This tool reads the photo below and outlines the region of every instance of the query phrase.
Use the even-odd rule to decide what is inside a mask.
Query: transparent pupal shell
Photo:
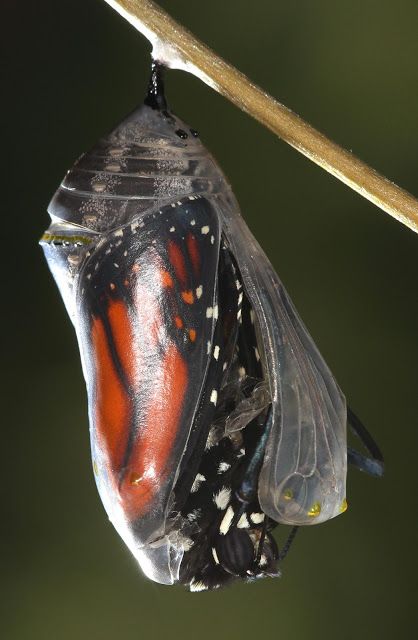
[[[194,193],[210,195],[223,189],[223,180],[215,163],[200,141],[183,122],[171,114],[167,117],[159,111],[143,105],[130,115],[107,136],[102,139],[87,153],[82,155],[67,173],[48,207],[48,212],[54,220],[59,220],[101,233],[119,227],[155,207]]]
[[[120,472],[111,465],[98,433],[98,403],[103,405],[97,385],[100,377],[106,382],[110,349],[103,349],[101,316],[117,308],[118,301],[100,303],[95,295],[117,263],[119,276],[108,281],[109,290],[129,279],[130,303],[123,299],[133,336],[132,354],[148,349],[152,360],[145,369],[133,356],[128,365],[141,382],[140,388],[150,389],[143,409],[136,407],[134,433],[140,433],[152,398],[154,414],[159,404],[156,395],[159,382],[176,380],[177,371],[170,372],[174,362],[181,362],[181,354],[174,358],[175,344],[166,332],[162,317],[168,312],[164,307],[164,284],[160,277],[164,272],[164,243],[175,223],[178,243],[182,242],[181,228],[192,209],[201,225],[211,227],[211,235],[200,234],[195,243],[206,241],[209,248],[201,262],[207,285],[194,306],[200,315],[191,326],[197,329],[202,317],[210,337],[215,319],[208,323],[198,305],[216,306],[216,291],[214,285],[219,239],[217,215],[205,200],[196,198],[218,192],[224,185],[223,179],[211,157],[187,126],[173,116],[165,117],[159,112],[143,105],[90,151],[82,156],[67,174],[49,206],[52,223],[40,242],[77,333],[84,375],[88,390],[92,453],[97,486],[109,518],[148,576],[157,582],[172,584],[178,580],[179,568],[187,542],[168,519],[172,504],[172,491],[205,378],[206,340],[195,341],[193,357],[189,358],[187,405],[183,406],[181,417],[162,476],[154,479],[152,499],[141,518],[135,518],[127,506],[126,492],[140,483],[141,478],[134,478],[122,494],[123,486],[114,481]],[[151,349],[144,330],[158,325],[158,343]],[[149,297],[158,314],[152,317],[152,306],[144,307],[144,293]],[[116,373],[111,375],[112,394],[119,384]],[[173,395],[164,414],[169,415],[178,393]],[[149,462],[144,474],[155,475],[153,463]],[[159,216],[166,235],[158,236]],[[165,417],[161,412],[162,420],[154,435],[163,429]],[[142,448],[142,455],[151,460],[150,453]],[[140,264],[142,271],[132,270]],[[166,229],[167,219],[172,221]],[[91,343],[95,334],[96,344]]]
[[[347,460],[346,427],[347,415],[345,398],[296,311],[280,280],[241,216],[235,199],[230,191],[218,199],[223,228],[230,242],[244,281],[247,294],[252,302],[262,351],[261,356],[272,399],[273,419],[259,481],[259,500],[263,511],[276,522],[293,525],[309,525],[321,523],[345,511]]]
[[[106,318],[117,308],[118,287],[129,281],[131,300],[151,282],[152,303],[157,310],[164,297],[162,274],[161,261],[166,260],[162,240],[153,221],[163,212],[162,234],[167,234],[168,209],[176,211],[177,221],[171,226],[181,242],[182,215],[189,216],[187,198],[199,216],[211,216],[201,227],[201,238],[208,238],[210,251],[218,251],[221,233],[227,238],[253,309],[263,369],[272,402],[273,418],[258,486],[261,509],[274,521],[288,524],[307,525],[322,522],[340,513],[345,497],[346,461],[346,409],[343,395],[295,311],[281,283],[242,218],[230,187],[212,157],[184,123],[144,105],[77,161],[62,182],[49,207],[52,223],[42,240],[44,252],[77,333],[88,392],[92,451],[98,489],[109,518],[150,579],[170,585],[179,580],[179,570],[188,542],[171,516],[177,476],[192,428],[197,405],[205,389],[206,362],[201,347],[207,343],[197,341],[198,355],[189,358],[193,392],[187,394],[189,406],[170,450],[170,472],[156,480],[147,513],[133,520],[120,489],[126,463],[111,466],[97,427],[97,411],[100,404],[97,381],[100,377],[115,388],[123,377],[117,372],[106,378],[111,348],[96,348],[109,339]],[[133,328],[132,349],[126,348],[128,369],[137,366],[133,354],[144,351],[146,332],[138,330],[147,321],[140,304],[130,304],[124,296],[125,316]],[[142,377],[140,387],[154,389],[155,371],[165,370],[158,354],[174,344],[160,320],[158,336],[164,336],[162,351],[158,344],[152,352],[153,365],[146,380]],[[206,272],[211,311],[216,307],[216,276],[213,265]],[[129,442],[137,442],[144,416],[135,407],[135,425]],[[131,282],[133,264],[139,255],[144,256],[137,276]],[[213,336],[216,317],[213,313],[209,330]],[[95,327],[96,343],[92,348],[92,331]],[[114,269],[119,270],[116,281],[113,277]],[[103,293],[95,297],[96,286]]]

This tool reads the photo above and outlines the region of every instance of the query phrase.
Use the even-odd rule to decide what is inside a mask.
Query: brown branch
[[[244,111],[252,116],[304,155],[411,229],[418,233],[418,202],[413,196],[378,173],[359,159],[330,140],[254,84],[244,75],[217,55],[153,2],[149,0],[105,0],[152,42],[154,58],[172,68],[182,69],[193,73]]]

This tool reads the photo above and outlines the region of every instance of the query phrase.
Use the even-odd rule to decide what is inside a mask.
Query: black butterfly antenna
[[[376,477],[383,477],[384,469],[384,461],[383,456],[376,442],[360,420],[350,407],[347,408],[347,420],[352,432],[361,442],[371,457],[366,456],[348,446],[347,452],[348,462],[360,470]]]
[[[150,80],[149,79],[148,91],[144,103],[152,108],[152,109],[166,112],[168,107],[165,96],[164,83],[164,73],[165,67],[159,61],[152,60]]]

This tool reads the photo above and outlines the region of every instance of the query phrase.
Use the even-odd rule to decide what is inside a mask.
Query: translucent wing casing
[[[174,567],[182,552],[167,542],[167,522],[172,500],[172,493],[200,400],[210,356],[206,351],[214,330],[215,318],[207,318],[206,309],[213,309],[217,300],[216,273],[218,261],[220,233],[216,214],[206,201],[186,199],[143,216],[141,226],[133,224],[124,225],[102,240],[80,273],[77,286],[78,332],[88,390],[92,454],[98,488],[109,517],[136,555],[142,555],[144,546],[154,553],[168,553],[165,563],[158,565]],[[198,222],[197,233],[192,233],[191,220]],[[202,235],[202,227],[209,232]]]
[[[294,525],[310,525],[326,521],[345,510],[347,461],[346,426],[347,416],[345,399],[339,387],[294,308],[292,303],[277,275],[242,218],[234,197],[230,193],[222,199],[220,207],[223,228],[232,246],[249,297],[253,306],[260,343],[263,347],[262,360],[272,397],[273,420],[259,481],[259,500],[263,511],[277,522]]]
[[[81,157],[67,174],[48,207],[53,222],[41,241],[47,259],[77,333],[88,394],[92,454],[97,486],[109,518],[148,576],[155,581],[170,584],[177,580],[184,547],[182,538],[169,524],[169,515],[173,505],[173,491],[198,407],[210,426],[210,402],[203,392],[208,361],[207,344],[212,336],[217,315],[206,311],[217,307],[217,270],[220,236],[219,218],[215,209],[203,196],[215,193],[223,186],[223,180],[207,151],[183,123],[173,116],[167,117],[143,105],[90,151]],[[187,143],[183,141],[185,130],[189,131]]]
[[[295,311],[279,279],[240,215],[238,205],[220,169],[191,130],[174,116],[142,106],[77,162],[62,182],[49,207],[52,222],[41,243],[77,333],[88,393],[92,452],[98,489],[109,517],[149,578],[168,585],[176,582],[187,543],[172,514],[177,484],[210,429],[216,397],[216,385],[222,378],[222,362],[214,368],[209,351],[218,317],[219,246],[223,234],[241,274],[244,289],[253,309],[262,365],[270,390],[272,406],[271,427],[258,485],[261,509],[276,522],[300,525],[319,523],[339,514],[344,507],[346,468],[346,409],[343,395]],[[220,334],[227,340],[227,321]]]

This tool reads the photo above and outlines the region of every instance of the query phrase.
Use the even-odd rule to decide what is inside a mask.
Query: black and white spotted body
[[[261,577],[278,575],[278,548],[270,532],[277,525],[262,513],[257,496],[258,469],[252,478],[253,486],[250,496],[242,494],[242,483],[248,472],[249,461],[253,460],[262,433],[266,426],[266,415],[269,410],[269,398],[264,383],[251,307],[243,292],[241,277],[224,241],[222,248],[226,263],[230,269],[229,290],[224,291],[234,303],[230,306],[237,320],[235,332],[229,333],[229,337],[234,336],[234,344],[228,343],[227,349],[234,348],[233,357],[222,360],[222,350],[219,355],[223,362],[231,363],[225,371],[224,383],[219,392],[218,408],[189,494],[181,510],[184,533],[190,541],[190,547],[185,553],[181,567],[180,581],[188,585],[192,592],[218,588],[238,578],[250,580]],[[234,413],[244,421],[242,425],[231,419]],[[224,272],[222,280],[224,285],[228,280]],[[259,460],[259,466],[262,462],[262,455]]]

